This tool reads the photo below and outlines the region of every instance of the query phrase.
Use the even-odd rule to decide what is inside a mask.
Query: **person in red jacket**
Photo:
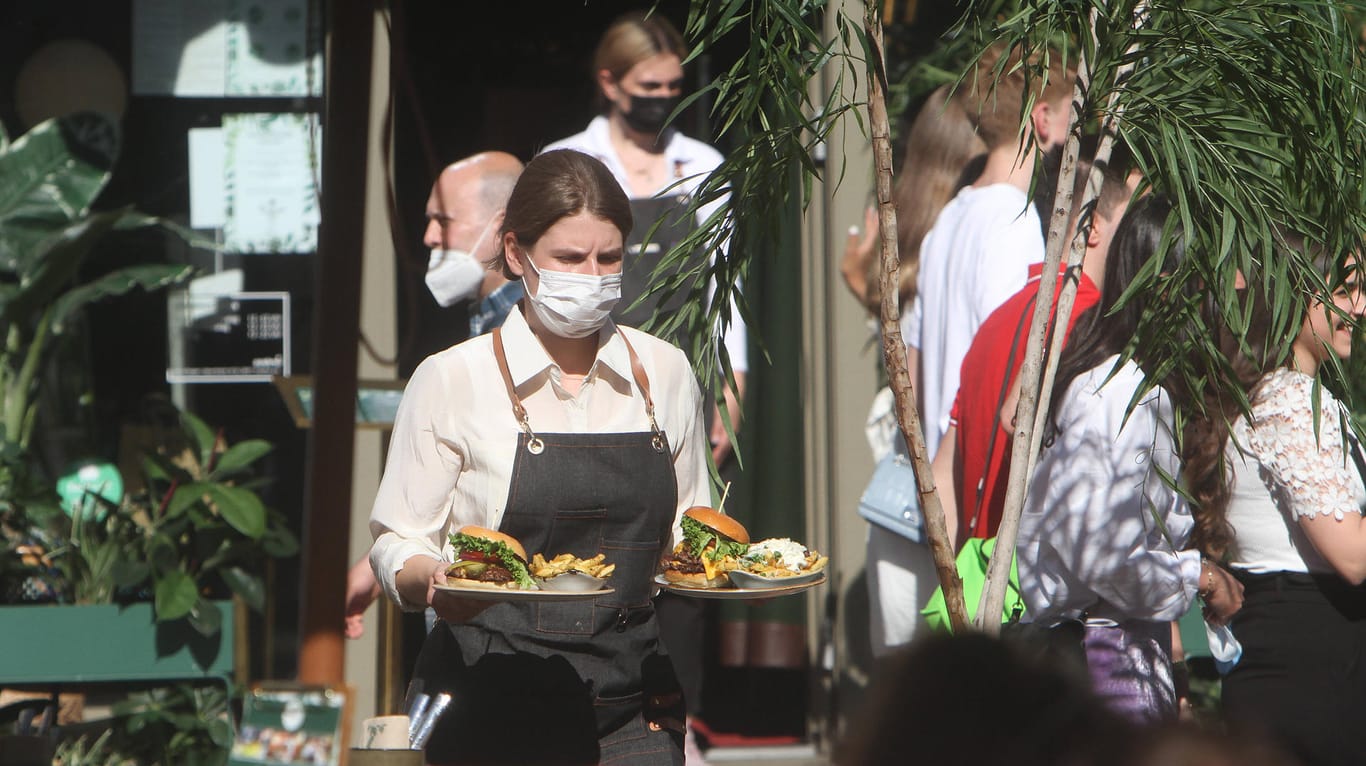
[[[957,548],[969,537],[991,538],[999,525],[1010,466],[1011,436],[1019,389],[1017,380],[1042,274],[1042,263],[1031,266],[1027,285],[990,314],[978,330],[962,362],[960,384],[951,415],[950,425],[935,456],[936,485],[954,490],[940,493]],[[1134,186],[1122,172],[1123,160],[1116,156],[1105,170],[1103,187],[1085,227],[1086,249],[1067,331],[1080,315],[1098,302],[1111,238],[1128,205]],[[1075,185],[1070,233],[1075,233],[1091,162],[1079,161]],[[1059,292],[1066,274],[1057,275]]]

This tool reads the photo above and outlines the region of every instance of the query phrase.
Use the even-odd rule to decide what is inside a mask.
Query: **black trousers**
[[[1307,766],[1366,764],[1366,736],[1362,735],[1361,720],[1366,708],[1366,588],[1350,586],[1338,577],[1285,572],[1262,575],[1238,574],[1246,589],[1243,607],[1234,617],[1230,627],[1243,648],[1243,657],[1223,681],[1223,710],[1231,726],[1250,735],[1273,740]]]

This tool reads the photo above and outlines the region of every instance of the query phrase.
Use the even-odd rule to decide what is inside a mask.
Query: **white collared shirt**
[[[416,609],[398,598],[394,575],[411,556],[424,555],[450,561],[449,534],[467,523],[497,529],[503,516],[520,429],[495,359],[491,334],[474,338],[426,358],[411,375],[396,415],[385,470],[369,519],[374,543],[369,557],[380,584],[393,602]],[[561,372],[529,328],[519,306],[511,311],[501,331],[509,370],[533,430],[539,433],[600,433],[649,432],[643,396],[633,380],[628,350],[611,322],[599,332],[598,358],[573,397],[559,383]],[[679,519],[688,506],[711,504],[701,411],[702,397],[683,352],[670,344],[631,328],[621,328],[638,354],[649,383],[658,424],[667,436],[672,453],[678,492],[671,549],[680,536]]]
[[[1188,504],[1162,476],[1174,479],[1180,466],[1171,430],[1174,419],[1171,401],[1160,388],[1148,392],[1128,413],[1129,404],[1143,381],[1143,373],[1131,360],[1114,372],[1117,355],[1073,379],[1056,416],[1059,429],[1053,444],[1040,453],[1020,522],[1017,555],[1021,594],[1027,605],[1026,619],[1048,624],[1085,613],[1103,619],[1165,621],[1178,619],[1188,609],[1200,583],[1200,553],[1185,549],[1194,522]]]
[[[723,156],[709,145],[686,136],[672,127],[664,130],[664,157],[669,169],[667,180],[649,196],[655,197],[668,196],[691,197],[723,160]],[[584,131],[547,145],[541,152],[563,149],[570,149],[587,154],[603,162],[629,197],[634,198],[627,173],[612,145],[608,118],[600,115],[592,120]],[[734,372],[743,373],[748,371],[747,352],[747,329],[742,315],[733,306],[723,340]],[[725,195],[701,207],[697,215],[698,226],[702,225],[714,212],[728,208],[729,195]],[[650,222],[636,221],[634,225],[648,227]],[[714,293],[714,286],[709,286],[708,295]]]

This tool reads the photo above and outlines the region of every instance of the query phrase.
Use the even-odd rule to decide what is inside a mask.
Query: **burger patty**
[[[684,548],[664,557],[662,564],[664,568],[674,570],[684,574],[705,574],[705,568],[700,558]]]
[[[503,583],[513,582],[515,578],[509,570],[502,566],[488,565],[476,574],[471,575],[468,569],[457,569],[450,575],[460,579],[468,579],[482,582]]]

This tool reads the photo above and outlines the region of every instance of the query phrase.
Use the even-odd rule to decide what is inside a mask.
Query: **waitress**
[[[601,36],[591,63],[600,114],[592,119],[584,131],[549,144],[545,150],[574,149],[601,160],[627,195],[638,227],[626,241],[628,261],[623,272],[623,301],[611,314],[618,323],[638,327],[656,314],[667,315],[681,308],[689,298],[687,290],[678,290],[662,302],[660,290],[650,290],[656,267],[676,245],[717,212],[727,213],[728,194],[700,206],[695,217],[688,215],[689,201],[724,159],[716,149],[665,124],[682,98],[687,47],[678,31],[663,15],[632,11],[614,20]],[[747,329],[740,313],[732,307],[722,339],[735,376],[735,388],[724,391],[731,422],[738,428],[747,372]],[[709,435],[715,464],[720,468],[733,450],[722,419],[713,413]],[[704,268],[709,249],[702,248],[667,271],[670,276],[682,269]],[[714,294],[714,285],[708,285],[707,295]],[[729,243],[720,243],[718,251],[725,250]]]
[[[428,694],[449,689],[455,699],[428,745],[428,763],[682,764],[683,708],[672,666],[660,643],[650,595],[657,561],[679,536],[682,510],[710,501],[699,390],[683,352],[662,340],[612,322],[608,315],[620,298],[624,243],[633,226],[629,202],[607,167],[589,156],[568,150],[543,153],[527,165],[508,202],[495,267],[526,284],[526,296],[500,329],[430,356],[412,374],[397,415],[384,474],[371,516],[372,564],[385,593],[406,611],[433,607],[440,619],[424,645],[414,672]],[[603,555],[617,567],[609,583],[614,592],[592,600],[528,603],[471,601],[441,590],[450,533],[468,523],[497,529],[518,538],[529,553]]]

